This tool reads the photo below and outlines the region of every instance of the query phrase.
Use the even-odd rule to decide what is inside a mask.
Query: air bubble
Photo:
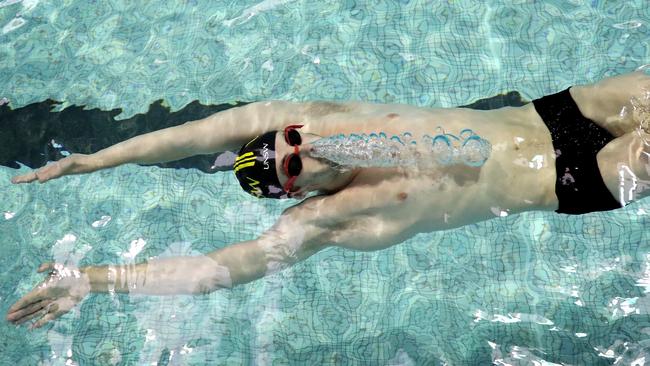
[[[365,134],[336,135],[320,139],[313,143],[312,155],[318,158],[324,158],[344,168],[367,167],[418,167],[427,168],[438,165],[451,165],[462,164],[473,167],[480,167],[486,162],[491,153],[491,144],[469,129],[462,130],[458,136],[446,133],[441,128],[436,136],[423,135],[418,142],[409,131],[398,135],[389,136],[384,132]]]

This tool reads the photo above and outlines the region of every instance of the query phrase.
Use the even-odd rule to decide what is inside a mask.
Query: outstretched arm
[[[6,317],[8,321],[18,324],[34,319],[38,319],[32,327],[39,327],[71,310],[91,292],[122,292],[161,295],[184,294],[200,294],[249,282],[279,270],[308,257],[325,246],[326,233],[322,230],[313,230],[311,224],[298,219],[298,210],[290,209],[284,213],[276,224],[258,239],[239,243],[214,251],[204,256],[163,258],[133,265],[123,265],[91,266],[78,269],[56,264],[43,264],[37,271],[51,271],[44,281],[10,307]]]
[[[349,216],[339,210],[330,197],[319,196],[308,199],[284,212],[276,224],[258,239],[239,243],[214,251],[204,256],[164,258],[134,265],[104,266],[92,266],[79,269],[73,269],[51,264],[42,265],[38,271],[53,270],[47,279],[13,305],[7,315],[7,320],[19,324],[34,318],[40,318],[34,326],[39,327],[69,311],[90,292],[122,292],[159,295],[188,294],[202,294],[247,283],[284,269],[331,245],[364,251],[383,249],[407,239],[412,233],[405,229],[404,223],[381,222],[374,216]]]
[[[238,243],[216,250],[204,256],[158,259],[136,265],[87,267],[81,270],[89,275],[91,291],[96,292],[125,292],[160,295],[177,294],[199,294],[248,283],[286,268],[313,255],[326,247],[333,246],[362,251],[371,251],[383,249],[404,241],[414,234],[410,229],[413,219],[409,217],[402,219],[392,218],[389,222],[375,215],[360,215],[349,205],[351,193],[341,192],[337,195],[312,197],[286,210],[274,225],[257,239]]]
[[[224,288],[230,288],[253,281],[304,259],[315,253],[320,248],[312,247],[307,242],[294,248],[285,242],[270,242],[283,239],[269,237],[233,244],[203,256],[177,257],[153,260],[135,265],[105,266],[84,267],[80,272],[87,273],[91,292],[116,292],[158,295],[193,294],[203,294]]]
[[[328,245],[329,233],[321,228],[313,225],[297,216],[299,210],[295,207],[285,211],[276,224],[257,239],[233,244],[209,253],[204,256],[194,256],[157,259],[135,265],[107,266],[93,266],[82,268],[81,272],[87,274],[91,292],[122,292],[157,295],[190,294],[200,294],[207,293],[223,288],[229,288],[250,282],[276,272],[307,258]]]
[[[277,130],[300,119],[303,108],[302,104],[282,101],[270,101],[253,103],[219,112],[200,120],[192,121],[176,126],[133,137],[90,155],[74,154],[30,173],[12,178],[12,183],[28,183],[37,180],[42,183],[64,175],[87,173],[128,163],[151,164],[179,160],[193,155],[206,154],[237,149],[255,136],[273,130]]]
[[[295,120],[300,113],[301,104],[297,103],[280,101],[268,101],[266,102],[257,102],[219,112],[200,120],[187,122],[181,125],[168,128],[135,137],[93,154],[95,159],[101,167],[111,167],[126,163],[150,164],[177,160],[195,155],[212,153],[238,149],[255,136],[266,132],[283,128],[287,120]]]

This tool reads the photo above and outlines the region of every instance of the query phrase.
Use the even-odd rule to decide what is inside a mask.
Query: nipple
[[[429,168],[439,165],[445,166],[461,164],[473,167],[481,167],[491,154],[491,144],[469,129],[462,130],[458,136],[446,133],[440,129],[441,133],[433,137],[428,135],[421,136],[418,142],[409,131],[389,137],[385,132],[366,134],[341,134],[319,139],[313,143],[311,153],[314,157],[326,159],[337,164],[342,167],[408,167]]]

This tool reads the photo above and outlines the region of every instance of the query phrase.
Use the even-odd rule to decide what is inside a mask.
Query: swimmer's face
[[[293,185],[292,192],[305,193],[316,189],[324,183],[332,173],[331,166],[321,159],[316,159],[310,155],[311,147],[311,143],[321,138],[320,136],[314,134],[299,132],[302,140],[301,145],[298,146],[299,151],[298,155],[302,164],[302,168]],[[276,165],[276,170],[281,185],[284,187],[290,178],[284,167],[286,161],[295,151],[295,147],[289,145],[284,136],[284,132],[277,132],[275,141],[276,157],[275,163]]]

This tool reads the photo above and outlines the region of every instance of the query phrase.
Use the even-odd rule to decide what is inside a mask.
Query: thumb
[[[36,173],[32,171],[32,172],[17,176],[11,178],[11,183],[15,184],[24,183],[28,183],[32,182],[37,179]]]
[[[47,271],[45,270],[50,270],[54,269],[54,263],[48,262],[50,263],[45,263],[41,264],[37,270],[37,272],[41,273],[42,272]]]

